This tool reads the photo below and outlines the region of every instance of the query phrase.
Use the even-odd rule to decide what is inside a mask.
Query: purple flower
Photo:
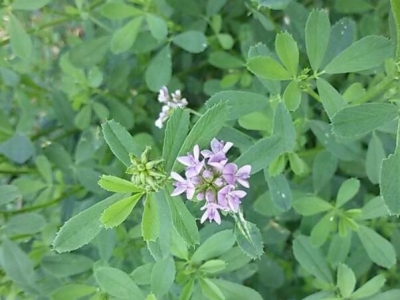
[[[161,103],[168,103],[170,100],[170,98],[167,87],[163,86],[159,91],[158,100]]]
[[[247,193],[244,191],[238,190],[234,190],[234,186],[230,185],[228,185],[219,190],[218,195],[218,203],[223,209],[228,211],[231,210],[236,213],[239,211],[239,207],[241,202],[241,198],[245,197]]]
[[[234,185],[236,181],[243,186],[247,188],[249,188],[249,184],[247,179],[250,177],[251,167],[250,165],[246,165],[238,169],[237,165],[233,163],[229,163],[224,166],[224,167],[222,171],[222,175],[228,184],[233,185]]]
[[[219,205],[215,203],[211,202],[208,202],[200,209],[205,211],[201,218],[201,223],[204,223],[207,218],[211,221],[215,220],[216,223],[219,224],[221,223],[221,218],[218,209],[219,209],[223,208]]]
[[[168,119],[174,109],[186,107],[188,103],[186,99],[182,97],[180,90],[176,90],[175,93],[172,93],[172,99],[167,88],[168,87],[163,86],[159,91],[158,100],[159,102],[164,104],[158,118],[155,122],[155,126],[159,128],[163,128],[163,123]]]
[[[202,154],[204,158],[208,158],[208,164],[217,168],[218,169],[222,169],[228,160],[226,157],[226,154],[233,145],[233,143],[229,142],[225,143],[214,138],[211,142],[211,151],[209,150],[205,150],[201,151],[201,155]]]
[[[188,179],[185,179],[177,173],[175,172],[171,172],[171,177],[177,181],[175,183],[174,181],[175,188],[171,195],[172,196],[176,196],[186,192],[186,196],[188,200],[192,199],[195,193],[195,187],[193,183]]]
[[[193,150],[193,154],[190,153],[189,152],[187,156],[181,156],[177,158],[178,161],[187,167],[185,173],[188,178],[194,177],[200,173],[204,165],[204,160],[200,162],[199,160],[200,154],[199,146],[195,145]]]

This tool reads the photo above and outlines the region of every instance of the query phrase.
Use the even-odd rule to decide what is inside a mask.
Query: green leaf
[[[287,70],[277,61],[270,57],[262,56],[254,57],[248,60],[247,65],[248,70],[257,76],[265,79],[276,80],[287,80],[291,79],[291,76]]]
[[[151,60],[145,72],[145,77],[146,83],[150,90],[157,92],[164,86],[167,86],[171,78],[172,74],[172,61],[171,56],[170,49],[169,45],[164,46]]]
[[[146,14],[146,20],[150,30],[152,36],[158,40],[163,40],[167,37],[168,33],[168,28],[166,22],[161,18],[156,15],[152,14]]]
[[[267,7],[273,10],[283,10],[290,2],[290,0],[257,0],[260,6],[265,7]]]
[[[393,245],[373,230],[361,224],[357,232],[360,239],[370,259],[375,263],[380,266],[388,269],[392,267],[396,262],[396,254]]]
[[[191,53],[199,53],[204,51],[207,46],[207,41],[206,37],[203,32],[197,31],[187,31],[173,37],[172,42],[179,47]]]
[[[223,7],[227,2],[227,0],[208,0],[207,2],[206,11],[206,15],[209,17],[211,17],[217,14]]]
[[[206,103],[207,108],[210,108],[215,105],[221,102],[225,102],[229,108],[228,120],[234,120],[253,112],[265,110],[269,103],[269,99],[266,97],[257,93],[237,91],[223,91],[213,95]]]
[[[117,226],[121,224],[130,214],[135,206],[142,196],[144,194],[135,194],[134,196],[128,197],[117,202],[108,207],[102,214],[100,219],[102,223],[105,228],[112,228]]]
[[[388,156],[388,158],[383,160],[382,165],[380,176],[380,186],[381,194],[385,203],[391,214],[400,214],[400,187],[399,183],[400,165],[400,151],[397,152]]]
[[[30,212],[12,216],[7,222],[6,227],[7,233],[11,235],[22,235],[27,234],[25,235],[33,234],[39,232],[44,228],[46,224],[46,219],[41,215],[33,212]]]
[[[252,146],[247,149],[239,158],[235,160],[235,163],[240,166],[250,164],[252,167],[251,173],[254,174],[261,170],[265,168],[280,155],[285,152],[283,140],[279,135],[273,135],[259,140]]]
[[[393,51],[393,46],[390,40],[381,36],[367,36],[354,43],[333,59],[325,68],[326,73],[332,74],[356,72],[373,68],[382,64],[385,59],[392,57]]]
[[[137,145],[135,145],[132,137],[126,129],[118,123],[116,123],[113,119],[102,124],[102,129],[105,141],[106,141],[114,155],[126,166],[131,166],[129,155],[131,153],[138,157],[141,155],[141,152]]]
[[[175,161],[182,144],[185,140],[189,129],[190,117],[188,110],[179,109],[175,109],[172,115],[169,119],[166,126],[164,138],[163,151],[162,156],[164,160],[165,164],[165,170],[169,174]]]
[[[282,142],[284,146],[286,152],[290,152],[294,149],[296,141],[296,133],[291,116],[289,112],[281,101],[276,108],[274,118],[274,123],[273,134],[280,136]]]
[[[293,38],[291,34],[285,32],[283,33],[278,33],[276,37],[275,44],[276,53],[283,64],[287,70],[292,76],[296,76],[298,71],[299,59],[299,52],[296,41]]]
[[[286,88],[283,95],[284,102],[286,106],[289,111],[295,111],[300,105],[302,96],[301,95],[301,89],[300,91],[299,85],[297,81],[291,81]]]
[[[196,250],[192,256],[190,260],[193,264],[199,264],[203,261],[209,260],[209,259],[217,257],[223,254],[232,248],[235,242],[235,239],[232,230],[225,230],[217,233],[213,235],[203,242]]]
[[[143,19],[144,18],[140,16],[133,19],[121,28],[115,31],[112,37],[111,42],[111,51],[116,54],[119,54],[126,51],[130,49],[134,43],[136,39],[142,24]]]
[[[329,284],[333,284],[333,278],[327,263],[320,250],[312,246],[308,237],[302,235],[298,235],[295,239],[293,243],[293,250],[295,258],[299,262],[302,267],[321,281]]]
[[[300,214],[305,216],[309,216],[317,214],[323,212],[327,211],[333,208],[333,206],[329,203],[322,199],[316,196],[306,196],[298,199],[293,202],[293,206],[296,211]]]
[[[382,167],[382,163],[386,156],[386,154],[381,141],[379,137],[374,133],[373,133],[369,143],[366,158],[366,173],[370,181],[374,184],[378,184],[379,182],[381,169]]]
[[[317,78],[317,86],[320,98],[326,112],[330,120],[332,120],[333,116],[339,111],[346,107],[347,105],[346,101],[343,98],[328,82],[321,78]]]
[[[109,36],[106,36],[97,38],[86,40],[71,49],[69,56],[72,64],[79,68],[90,68],[94,66],[103,61],[109,48],[110,40]]]
[[[51,0],[15,0],[12,4],[12,9],[15,10],[36,10],[41,8],[48,4]]]
[[[240,68],[244,67],[244,63],[241,59],[226,52],[222,51],[215,51],[217,52],[212,52],[209,57],[209,63],[214,66],[221,69],[231,69]]]
[[[94,275],[97,282],[104,291],[114,297],[127,299],[144,300],[145,296],[136,284],[130,277],[129,275],[122,271],[118,269],[110,267],[99,267],[94,270]]]
[[[167,258],[157,261],[154,265],[151,272],[151,291],[156,294],[158,299],[161,299],[163,295],[165,295],[170,289],[175,279],[176,270],[175,267],[175,263],[171,256]]]
[[[292,195],[290,187],[285,175],[281,174],[273,177],[268,176],[267,168],[264,171],[265,178],[268,184],[269,191],[272,200],[275,206],[280,210],[285,211],[290,209],[292,205],[291,200],[292,202]]]
[[[315,193],[318,193],[323,190],[333,177],[336,171],[338,164],[338,159],[329,152],[327,151],[323,151],[318,153],[314,159],[312,172],[313,186]]]
[[[235,226],[234,233],[237,243],[240,248],[243,252],[245,254],[251,258],[256,259],[260,257],[263,253],[263,243],[261,234],[259,230],[256,225],[241,218],[241,219],[237,221]]]
[[[19,191],[17,186],[11,185],[1,185],[0,188],[0,205],[3,205],[13,201],[20,197],[21,197],[21,193]]]
[[[52,300],[62,300],[66,299],[77,300],[95,293],[97,290],[97,288],[92,286],[80,284],[67,284],[58,288],[52,292],[51,291],[50,298]]]
[[[78,129],[83,130],[89,127],[92,119],[92,109],[91,105],[86,105],[81,109],[80,109],[75,117],[74,122],[75,125]]]
[[[146,201],[145,199],[144,209],[142,217],[142,224],[141,222],[143,239],[146,241],[155,241],[159,237],[160,231],[160,221],[158,207],[156,201],[157,201],[153,193],[149,193],[151,194],[147,194]]]
[[[288,154],[288,155],[290,166],[290,167],[295,175],[301,176],[305,175],[308,171],[309,170],[307,165],[303,159],[299,157],[299,155],[293,152],[292,152]]]
[[[362,207],[361,211],[361,215],[357,217],[357,219],[364,220],[374,219],[377,218],[389,215],[389,211],[382,197],[378,196],[370,200]]]
[[[328,13],[323,10],[313,10],[310,14],[307,21],[305,31],[305,37],[307,53],[312,69],[315,71],[319,70],[327,49],[330,37],[330,31],[331,31]]]
[[[193,147],[197,144],[201,148],[207,145],[217,134],[221,130],[227,119],[228,113],[227,103],[220,103],[215,105],[209,109],[203,114],[190,131],[178,153],[178,155],[186,155],[186,153],[192,151]],[[179,162],[175,161],[172,170],[179,170],[178,166]]]
[[[375,294],[383,287],[386,280],[384,276],[385,275],[377,275],[371,279],[353,293],[351,296],[352,299],[363,299],[367,297],[371,296]]]
[[[198,230],[195,219],[191,214],[185,205],[180,197],[175,197],[172,199],[168,191],[165,191],[165,197],[168,203],[170,209],[172,222],[175,228],[178,233],[184,240],[188,246],[193,246],[199,243],[199,235]]]
[[[349,253],[351,245],[352,238],[352,234],[351,233],[344,236],[342,238],[342,236],[338,234],[334,235],[334,236],[331,241],[328,253],[328,260],[331,265],[335,266],[345,261]]]
[[[23,27],[19,19],[12,14],[10,14],[9,17],[8,28],[8,32],[10,36],[10,42],[12,50],[15,55],[25,60],[31,60],[32,47],[33,48],[31,39]]]
[[[343,182],[339,189],[336,200],[336,205],[334,205],[338,208],[342,206],[354,197],[357,193],[360,187],[360,183],[359,179],[351,178]]]
[[[119,200],[124,198],[125,194],[115,194],[85,210],[76,215],[66,222],[57,234],[53,242],[54,250],[60,253],[75,250],[87,244],[97,236],[102,229],[100,217],[104,210],[111,205]]]
[[[98,183],[102,188],[106,190],[111,192],[122,193],[137,193],[144,192],[144,189],[136,186],[131,182],[127,180],[115,176],[107,175],[102,175]]]
[[[351,295],[354,290],[356,283],[356,278],[351,268],[344,264],[340,264],[338,268],[337,277],[337,284],[339,288],[341,295],[343,298],[347,298]]]
[[[211,280],[207,278],[201,277],[199,280],[202,292],[208,298],[206,299],[215,300],[225,300],[225,297],[221,291],[216,284],[214,284]]]
[[[142,12],[133,6],[132,5],[128,5],[122,2],[114,2],[110,3],[107,3],[102,6],[101,7],[101,14],[107,18],[113,20],[121,20],[126,18],[135,16],[142,13]]]
[[[211,280],[222,292],[225,295],[226,299],[235,300],[241,300],[245,299],[252,300],[261,300],[263,299],[261,295],[256,291],[248,287],[238,283],[232,282],[222,279],[211,279]]]
[[[381,126],[390,122],[398,116],[398,111],[395,106],[385,103],[367,103],[355,106],[347,107],[341,110],[333,117],[332,122],[333,127],[332,128],[334,134],[339,137],[348,138],[357,138]]]
[[[310,241],[313,246],[318,248],[322,246],[326,241],[331,233],[334,222],[333,213],[328,213],[318,221],[313,228],[310,235]]]
[[[37,292],[35,286],[35,278],[34,263],[20,247],[16,243],[12,242],[7,239],[2,239],[2,250],[0,253],[1,257],[2,268],[7,276],[11,279],[18,285],[32,292]]]
[[[224,260],[218,259],[214,260],[211,260],[207,261],[200,266],[199,270],[206,273],[213,274],[218,273],[222,271],[226,268],[227,264]]]
[[[12,137],[4,142],[0,144],[0,154],[2,154],[12,161],[20,164],[25,163],[28,159],[32,157],[35,151],[34,146],[30,139],[26,135],[21,135],[17,133]]]
[[[64,278],[79,274],[87,271],[92,269],[94,261],[86,256],[78,254],[72,253],[62,253],[64,254],[52,255],[47,255],[43,257],[41,262],[41,266],[45,271],[58,278]]]

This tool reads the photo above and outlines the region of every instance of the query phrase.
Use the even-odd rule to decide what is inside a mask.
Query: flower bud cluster
[[[240,185],[244,187],[249,188],[248,178],[250,177],[251,165],[246,165],[240,168],[235,163],[229,163],[226,154],[234,144],[229,142],[225,143],[214,138],[211,142],[211,150],[200,150],[198,145],[194,146],[193,153],[189,153],[185,156],[178,157],[177,160],[185,166],[185,178],[175,172],[171,172],[171,177],[175,180],[174,184],[175,188],[171,195],[174,196],[185,193],[188,200],[192,199],[196,196],[197,201],[205,201],[205,205],[200,209],[205,211],[201,219],[201,223],[208,219],[219,224],[221,223],[220,211],[227,213],[235,213],[239,212],[239,207],[241,203],[241,199],[247,194],[245,191],[238,189]]]
[[[163,123],[167,120],[172,113],[173,110],[177,108],[182,108],[186,107],[188,103],[186,99],[182,98],[181,91],[177,89],[173,94],[172,92],[170,97],[167,87],[165,87],[165,86],[160,89],[158,97],[159,102],[164,104],[158,118],[155,122],[155,127],[156,125],[159,129],[163,127]]]
[[[132,175],[131,180],[133,183],[139,187],[141,187],[147,191],[158,191],[164,184],[167,178],[166,174],[163,170],[162,165],[163,160],[162,159],[151,161],[149,160],[149,156],[151,147],[146,147],[140,158],[140,159],[130,154],[131,166],[127,167],[126,173]]]

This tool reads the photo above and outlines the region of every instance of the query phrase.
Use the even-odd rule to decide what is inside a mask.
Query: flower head
[[[186,99],[182,98],[181,91],[177,89],[173,94],[172,92],[170,97],[167,87],[163,86],[159,91],[158,100],[159,102],[164,104],[158,118],[155,122],[155,126],[159,128],[163,128],[163,125],[172,113],[174,109],[186,107],[188,103]]]
[[[239,212],[242,198],[246,196],[247,192],[237,189],[239,185],[249,188],[249,180],[251,169],[251,165],[246,165],[240,168],[234,163],[229,163],[226,154],[233,145],[232,143],[220,141],[214,138],[211,142],[211,150],[207,149],[201,151],[198,145],[194,146],[192,153],[177,158],[178,161],[185,166],[185,178],[173,171],[170,176],[175,180],[174,184],[175,188],[171,196],[179,195],[186,192],[186,198],[190,200],[195,196],[198,201],[205,201],[205,205],[200,209],[205,211],[201,218],[201,224],[207,219],[220,224],[221,220],[220,211],[234,214]]]

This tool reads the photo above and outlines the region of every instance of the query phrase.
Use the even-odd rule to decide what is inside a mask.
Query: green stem
[[[391,9],[395,25],[396,29],[397,44],[396,45],[396,62],[399,62],[400,60],[400,1],[398,0],[391,0]]]
[[[316,100],[319,102],[321,102],[319,95],[311,88],[310,87],[307,89],[307,93],[311,96]]]
[[[190,108],[187,108],[189,112],[193,114],[194,115],[199,116],[197,117],[201,117],[204,116],[200,113],[199,113],[196,111]]]
[[[386,91],[395,80],[395,78],[391,76],[389,76],[385,78],[380,82],[371,88],[362,96],[357,100],[352,103],[356,104],[359,104],[364,103],[375,97],[380,94]]]

